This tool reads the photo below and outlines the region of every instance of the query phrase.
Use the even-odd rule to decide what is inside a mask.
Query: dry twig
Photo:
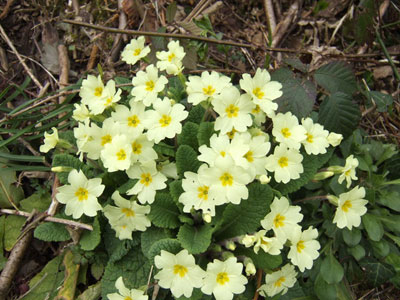
[[[264,5],[264,9],[266,17],[269,27],[271,33],[273,33],[275,32],[276,24],[276,20],[273,7],[272,2],[271,0],[265,0],[263,1]]]
[[[32,72],[26,64],[25,62],[20,55],[9,38],[8,37],[2,26],[0,24],[0,33],[1,35],[8,45],[12,50],[17,57],[18,59],[21,63],[25,70],[39,88],[39,89],[43,89],[43,87],[41,84],[33,74]]]
[[[15,0],[8,0],[4,8],[2,13],[0,15],[0,20],[1,20],[7,17],[7,16],[9,12],[11,7]]]

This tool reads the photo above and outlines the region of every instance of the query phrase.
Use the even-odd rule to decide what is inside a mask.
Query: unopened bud
[[[329,134],[327,138],[328,142],[328,143],[334,147],[338,146],[341,142],[343,138],[344,137],[340,134],[337,134],[332,132],[330,133]]]
[[[204,221],[204,222],[209,223],[212,221],[212,217],[211,216],[209,213],[204,213],[203,212],[202,217]]]
[[[256,240],[254,236],[252,235],[246,235],[242,238],[241,243],[246,247],[250,247],[254,244]]]
[[[345,167],[339,166],[329,166],[326,170],[326,171],[333,172],[335,173],[333,174],[339,174],[343,173],[345,169],[343,168]]]
[[[57,173],[64,172],[68,172],[68,173],[72,171],[73,169],[74,171],[74,168],[66,166],[55,166],[57,167],[53,167],[52,166],[51,171]]]
[[[222,252],[222,256],[223,260],[226,260],[230,258],[231,257],[235,257],[233,253],[228,251],[224,251],[226,252]]]
[[[338,206],[338,197],[337,197],[333,195],[327,195],[326,197],[330,203],[336,206]]]
[[[271,181],[271,177],[264,174],[260,176],[259,180],[261,184],[267,184]]]
[[[244,260],[245,270],[247,276],[255,275],[256,273],[256,268],[253,262],[250,258],[246,257]]]
[[[231,240],[230,240],[226,242],[225,247],[229,250],[234,251],[236,248],[236,244]]]
[[[318,181],[323,180],[330,177],[334,175],[335,173],[331,171],[322,171],[324,172],[320,172],[314,175],[313,180]]]

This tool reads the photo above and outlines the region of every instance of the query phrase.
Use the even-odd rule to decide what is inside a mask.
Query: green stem
[[[400,81],[400,75],[395,64],[394,63],[382,39],[378,30],[377,28],[376,30],[376,35],[378,42],[380,45],[383,51],[386,58],[387,58],[390,65],[391,66],[395,76],[398,81]]]

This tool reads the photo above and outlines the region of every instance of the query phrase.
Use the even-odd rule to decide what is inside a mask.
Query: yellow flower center
[[[217,274],[216,280],[218,284],[223,285],[228,282],[229,282],[229,278],[227,273],[225,272],[221,272]]]
[[[247,161],[251,163],[252,162],[254,161],[253,154],[253,152],[252,151],[248,151],[244,156],[247,160]]]
[[[285,138],[289,138],[291,136],[291,132],[290,132],[289,128],[283,128],[281,131],[281,132],[284,137]]]
[[[155,86],[154,82],[151,80],[149,82],[148,80],[145,84],[146,86],[145,90],[146,88],[146,91],[153,91],[153,90]]]
[[[275,287],[281,287],[282,283],[285,282],[285,276],[284,278],[283,276],[279,278],[274,284]]]
[[[135,154],[141,154],[142,150],[140,149],[142,149],[142,145],[139,143],[137,143],[136,141],[132,143],[132,152]]]
[[[139,117],[138,119],[137,115],[133,115],[133,116],[128,117],[128,126],[133,127],[137,127],[140,122]]]
[[[306,141],[309,143],[313,143],[313,135],[307,133],[306,135],[307,135]]]
[[[122,229],[126,229],[127,226],[126,225],[122,225]]]
[[[345,173],[345,176],[350,176],[351,170],[350,168],[349,170],[345,171],[344,175]]]
[[[300,240],[297,244],[297,252],[301,253],[304,248],[305,248],[304,241]]]
[[[220,155],[223,157],[225,157],[226,153],[225,151],[220,151]]]
[[[161,125],[161,127],[165,127],[169,125],[171,122],[171,117],[168,115],[166,115],[164,114],[159,121],[159,122]]]
[[[286,157],[281,157],[278,161],[279,166],[282,168],[287,167],[288,165],[288,158]]]
[[[252,111],[253,114],[258,114],[261,110],[260,106],[258,105],[256,105],[256,106]]]
[[[275,217],[273,221],[274,225],[277,228],[282,227],[286,224],[284,222],[286,218],[278,213]]]
[[[268,246],[270,243],[266,241],[262,238],[261,239],[261,244],[264,245]]]
[[[125,214],[126,217],[133,217],[135,216],[135,212],[132,209],[128,208],[123,208],[122,207],[121,212]]]
[[[236,106],[232,104],[228,106],[225,110],[225,113],[226,111],[228,117],[231,118],[233,117],[237,117],[238,115],[239,108]]]
[[[203,93],[208,96],[212,96],[215,92],[216,91],[211,85],[207,86],[209,87],[203,88]]]
[[[232,175],[226,172],[219,178],[223,186],[228,186],[226,185],[232,186],[233,182],[233,178]]]
[[[83,201],[88,199],[88,194],[89,194],[87,189],[80,187],[75,193],[75,195],[78,199],[79,201]]]
[[[174,268],[173,273],[176,274],[174,275],[179,274],[180,277],[184,277],[188,271],[188,269],[184,266],[177,264],[173,266],[175,267]]]
[[[134,50],[133,55],[136,56],[140,55],[141,51],[141,50],[142,49],[138,48]]]
[[[198,187],[198,198],[205,200],[205,201],[208,200],[208,195],[209,187],[207,186],[200,186],[202,187]]]
[[[120,160],[125,160],[127,157],[127,155],[124,149],[120,149],[116,154],[117,158],[117,160],[122,161]]]
[[[112,140],[112,139],[111,135],[108,134],[104,136],[101,138],[101,145],[104,146],[106,144],[111,142]]]
[[[226,133],[228,135],[229,139],[233,139],[234,136],[237,131],[233,128],[231,131]]]
[[[94,91],[94,96],[99,97],[102,95],[103,89],[102,87],[96,87]]]
[[[152,181],[152,175],[151,177],[150,173],[143,173],[142,172],[141,177],[140,183],[146,186],[150,186],[149,185]]]
[[[171,62],[173,58],[174,59],[175,58],[175,54],[173,53],[171,53],[168,57],[168,61]]]
[[[106,103],[105,101],[104,106],[108,106],[112,103],[112,99],[110,96],[108,99],[107,97]]]
[[[262,99],[264,96],[264,91],[263,93],[259,87],[255,87],[257,88],[253,89],[253,93],[258,99]]]
[[[127,296],[123,299],[126,300],[133,300],[130,296]],[[126,226],[125,225],[125,227],[126,227]]]
[[[352,205],[350,200],[346,200],[343,204],[341,208],[343,211],[347,213],[350,208],[352,208]]]

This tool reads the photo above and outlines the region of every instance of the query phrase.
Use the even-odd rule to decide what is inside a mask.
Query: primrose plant
[[[318,230],[309,221],[303,223],[306,213],[288,194],[309,182],[316,183],[338,174],[338,184],[346,181],[348,190],[338,195],[327,195],[326,199],[337,209],[331,222],[339,227],[351,229],[360,225],[362,215],[366,213],[365,188],[358,186],[349,189],[356,178],[357,159],[350,155],[343,166],[330,166],[316,173],[329,160],[334,148],[341,143],[342,135],[327,130],[310,117],[299,119],[289,111],[280,111],[276,100],[282,96],[282,83],[272,80],[267,70],[257,69],[254,75],[244,74],[236,86],[229,77],[219,73],[205,71],[199,76],[182,75],[185,51],[178,41],[170,41],[167,51],[156,52],[157,63],[145,65],[132,79],[132,86],[118,85],[114,79],[104,81],[101,75],[89,75],[83,80],[80,91],[81,103],[75,105],[73,117],[78,123],[69,142],[58,137],[57,129],[46,135],[41,151],[46,152],[57,146],[58,150],[53,159],[54,171],[58,171],[61,182],[56,198],[62,204],[65,215],[90,222],[94,217],[101,222],[100,233],[112,232],[114,240],[104,239],[89,250],[96,252],[112,247],[120,249],[120,255],[107,251],[112,258],[103,262],[106,267],[102,282],[102,294],[109,299],[149,299],[148,295],[159,286],[163,299],[209,299],[213,296],[216,300],[251,299],[256,290],[265,297],[285,294],[307,270],[311,270],[322,249]],[[121,58],[133,66],[149,54],[150,48],[140,36],[125,47]],[[138,259],[136,266],[116,268],[118,260],[123,261],[130,255]],[[257,286],[256,272],[260,278],[265,271],[265,280]],[[76,155],[72,163],[67,163],[64,157]]]

